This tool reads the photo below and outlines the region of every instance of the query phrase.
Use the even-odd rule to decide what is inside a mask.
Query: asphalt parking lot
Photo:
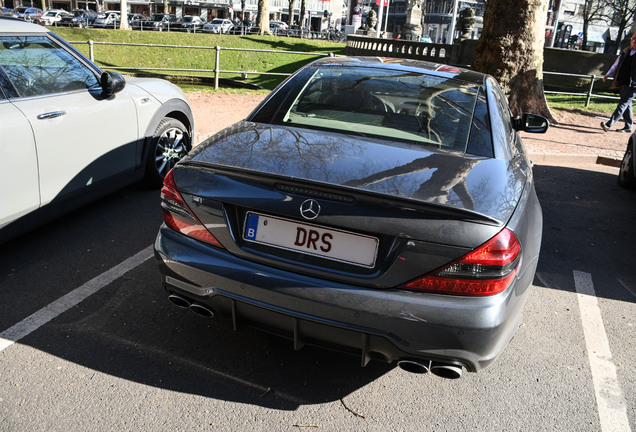
[[[233,431],[362,430],[377,431],[540,430],[583,431],[636,430],[636,271],[634,256],[636,240],[636,194],[616,186],[616,168],[598,165],[568,166],[535,165],[535,178],[545,217],[542,253],[533,289],[525,309],[524,322],[513,341],[493,365],[476,374],[465,373],[460,380],[445,380],[432,375],[413,375],[393,366],[375,362],[361,369],[357,358],[312,348],[295,351],[288,341],[247,328],[235,333],[227,320],[206,320],[171,305],[164,295],[150,248],[161,220],[157,191],[130,187],[3,245],[0,262],[0,431],[38,430],[210,430]]]

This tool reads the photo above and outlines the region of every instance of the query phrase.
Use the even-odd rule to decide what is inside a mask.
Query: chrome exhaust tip
[[[200,316],[207,318],[213,318],[215,314],[215,312],[210,308],[202,304],[198,303],[194,303],[190,304],[189,309],[194,313]]]
[[[172,293],[167,298],[175,305],[181,308],[188,309],[191,305],[190,301],[183,297],[179,295]]]
[[[462,367],[460,365],[448,363],[442,363],[432,362],[430,369],[431,373],[440,377],[450,379],[456,379],[461,378],[463,371]]]
[[[408,372],[412,373],[421,374],[425,374],[429,372],[431,361],[424,361],[408,359],[403,359],[398,361],[398,366],[402,369]]]

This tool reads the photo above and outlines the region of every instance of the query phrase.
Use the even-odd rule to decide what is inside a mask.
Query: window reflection
[[[39,96],[75,90],[86,89],[99,86],[99,82],[94,72],[63,48],[44,36],[5,37],[0,37],[0,66],[17,91],[20,97]]]

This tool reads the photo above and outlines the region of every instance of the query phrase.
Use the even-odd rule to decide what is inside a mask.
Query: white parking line
[[[600,310],[590,274],[574,270],[573,275],[579,304],[585,338],[595,391],[600,420],[601,430],[605,432],[615,431],[626,432],[631,431],[626,410],[626,402],[617,378],[616,366],[613,362],[608,340],[604,327]]]
[[[116,266],[99,275],[72,291],[4,331],[0,333],[0,352],[45,324],[98,291],[148,259],[152,257],[152,246],[149,246]]]

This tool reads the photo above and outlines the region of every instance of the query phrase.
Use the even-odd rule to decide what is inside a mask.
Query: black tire
[[[634,160],[633,145],[631,139],[622,160],[618,176],[618,184],[622,187],[628,189],[636,189],[636,178],[634,172]]]
[[[173,118],[165,117],[159,122],[152,138],[150,148],[147,157],[145,179],[147,184],[154,187],[161,187],[164,178],[177,162],[189,152],[191,148],[191,138],[188,130],[182,122]]]

